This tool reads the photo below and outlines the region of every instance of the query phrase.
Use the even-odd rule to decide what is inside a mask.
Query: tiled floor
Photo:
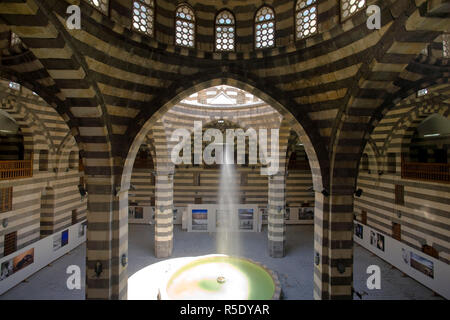
[[[274,259],[267,256],[267,233],[244,233],[240,235],[241,249],[240,255],[262,263],[278,273],[281,282],[284,295],[284,299],[313,299],[313,226],[287,226],[287,256],[282,259]],[[34,275],[24,282],[2,295],[0,299],[84,299],[84,284],[85,245],[82,245]],[[360,246],[355,245],[354,254],[354,286],[357,291],[363,294],[363,299],[441,299],[434,296],[431,291],[409,277],[403,277],[400,271],[393,269],[389,265]],[[154,236],[153,227],[146,225],[130,225],[129,242],[129,276],[145,267],[163,260],[154,258],[153,240]],[[179,226],[175,226],[175,236],[173,258],[195,256],[199,256],[216,253],[215,244],[215,235],[206,233],[189,233],[182,231]],[[382,290],[372,291],[368,290],[365,284],[368,276],[366,272],[367,267],[374,264],[380,266],[382,273]],[[80,265],[82,272],[82,290],[68,290],[66,283],[68,276],[65,271],[69,265]]]

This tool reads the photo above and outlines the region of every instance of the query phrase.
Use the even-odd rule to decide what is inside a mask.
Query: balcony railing
[[[450,164],[434,163],[424,163],[408,162],[402,161],[402,178],[438,182],[450,183]]]
[[[12,180],[30,177],[32,177],[33,173],[33,160],[15,160],[11,161],[0,161],[0,180]]]

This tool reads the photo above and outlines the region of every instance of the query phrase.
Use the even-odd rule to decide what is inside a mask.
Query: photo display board
[[[358,221],[354,221],[354,241],[401,271],[445,298],[450,299],[450,266],[444,262],[434,258],[399,241],[369,226],[363,224]]]
[[[188,205],[187,212],[188,224],[187,228],[189,232],[214,232],[228,230],[239,232],[255,232],[259,231],[258,225],[260,222],[261,217],[260,210],[255,206],[249,205],[235,204],[224,208],[218,205]]]

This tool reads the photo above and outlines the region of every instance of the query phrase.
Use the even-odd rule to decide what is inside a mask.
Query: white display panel
[[[218,205],[189,205],[187,212],[187,228],[189,232],[214,232],[224,230],[232,230],[242,232],[256,232],[260,230],[260,213],[257,207],[252,205],[244,205],[240,204],[231,206],[233,212],[229,212]]]
[[[188,227],[187,225],[188,232],[212,232],[212,230],[216,228],[214,226],[215,222],[212,217],[214,215],[215,217],[215,208],[218,206],[212,205],[188,205]]]
[[[372,228],[357,221],[354,221],[354,241],[401,271],[445,298],[450,300],[450,265],[436,259]]]
[[[310,225],[314,224],[314,207],[286,207],[284,219],[286,224],[291,225]],[[259,207],[258,210],[261,217],[261,223],[267,225],[268,223],[268,211],[267,207]]]
[[[0,259],[0,295],[18,284],[43,268],[52,262],[75,248],[86,241],[86,221],[82,221],[61,231],[46,237],[11,254]]]
[[[285,216],[285,220],[286,224],[308,225],[314,224],[314,207],[287,207],[286,210]]]

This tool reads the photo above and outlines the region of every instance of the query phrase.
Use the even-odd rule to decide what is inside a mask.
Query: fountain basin
[[[178,300],[267,300],[280,298],[280,285],[276,274],[271,271],[264,266],[248,259],[225,256],[209,256],[194,260],[177,269],[170,277],[167,283],[165,295],[167,299]]]

